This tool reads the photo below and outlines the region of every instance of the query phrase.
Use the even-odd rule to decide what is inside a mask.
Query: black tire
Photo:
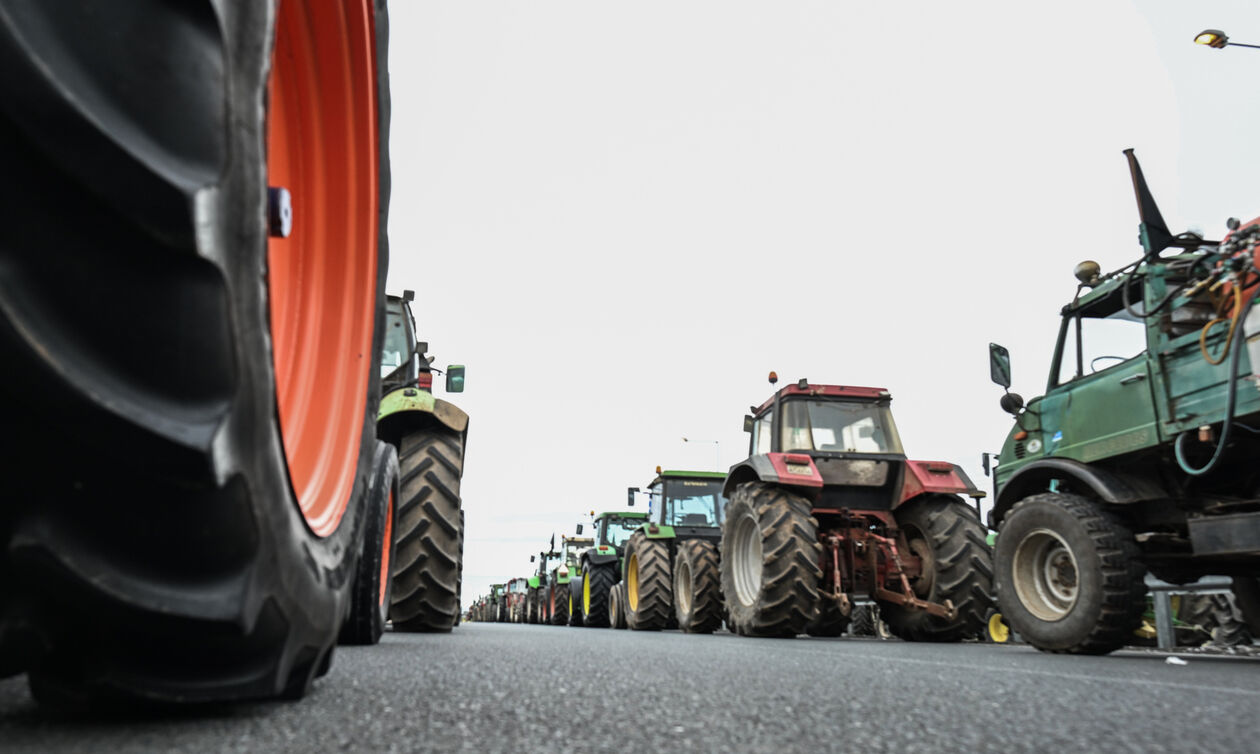
[[[991,606],[993,574],[992,555],[986,540],[986,531],[974,509],[956,497],[934,496],[911,501],[893,512],[898,524],[908,540],[911,553],[918,556],[923,564],[922,574],[910,584],[919,598],[938,603],[952,602],[958,613],[953,620],[931,615],[926,611],[890,603],[880,603],[880,614],[893,634],[907,641],[955,642],[978,636],[985,629],[985,618]]]
[[[570,592],[567,584],[561,584],[557,582],[550,589],[550,595],[552,599],[550,624],[560,626],[567,625],[569,621],[569,606]]]
[[[395,511],[394,502],[398,496],[399,471],[396,452],[388,443],[378,441],[373,461],[374,470],[367,498],[368,511],[361,552],[351,593],[350,612],[340,634],[340,643],[350,645],[373,645],[378,643],[385,629],[389,609],[392,580],[389,576],[389,566],[395,549],[393,536]]]
[[[1086,498],[1064,493],[1042,493],[1023,499],[1014,506],[1002,522],[995,549],[995,575],[999,608],[1010,627],[1026,642],[1043,651],[1084,654],[1105,654],[1123,646],[1140,624],[1145,608],[1145,569],[1131,531],[1117,519]],[[1067,587],[1058,586],[1038,593],[1029,577],[1017,578],[1015,570],[1031,574],[1039,556],[1048,560],[1064,562],[1065,566],[1058,571]],[[1060,602],[1051,603],[1046,595],[1071,595]],[[1072,570],[1071,559],[1080,565]]]
[[[1260,578],[1254,577],[1235,577],[1232,581],[1232,588],[1235,604],[1239,612],[1241,620],[1252,637],[1260,638]]]
[[[569,625],[578,627],[585,626],[585,617],[583,613],[581,584],[582,580],[581,573],[578,578],[570,580],[569,601]]]
[[[465,514],[461,507],[459,519],[459,554],[458,559],[460,566],[456,575],[456,604],[458,610],[462,604],[462,571],[463,555],[465,536]],[[458,614],[454,622],[454,626],[458,626],[460,620]]]
[[[608,600],[609,608],[609,619],[610,627],[614,629],[626,629],[627,625],[625,609],[624,582],[620,582],[610,587]]]
[[[722,591],[728,608],[730,624],[736,633],[749,636],[791,637],[803,632],[818,613],[821,545],[816,540],[817,523],[810,515],[811,507],[808,500],[786,489],[757,482],[747,482],[737,486],[728,506],[721,544]]]
[[[677,627],[686,633],[711,633],[721,627],[723,618],[723,607],[721,591],[721,575],[718,552],[715,544],[707,540],[694,539],[681,542],[678,547],[673,569],[674,585],[674,609]]]
[[[627,627],[632,630],[660,630],[666,627],[673,612],[672,580],[668,547],[664,541],[648,539],[640,529],[631,536],[626,545],[625,555],[626,573],[623,605]]]
[[[349,603],[371,473],[387,256],[388,158],[388,25],[383,2],[375,4],[375,40],[379,193],[375,269],[360,268],[366,317],[373,332],[358,358],[363,391],[344,396],[355,409],[333,455],[346,463],[345,491],[331,496],[333,517],[309,524],[292,489],[278,407],[268,280],[268,78],[276,26],[292,16],[276,3],[238,0],[210,5],[143,2],[84,16],[82,5],[9,1],[0,11],[0,160],[6,176],[0,184],[0,358],[6,503],[0,517],[0,676],[28,672],[40,698],[109,696],[181,703],[302,695],[328,667]],[[288,405],[300,416],[333,396],[317,395]],[[368,137],[369,112],[355,113]]]
[[[1251,638],[1242,620],[1234,596],[1227,593],[1209,594],[1186,594],[1181,596],[1176,616],[1177,620],[1192,627],[1194,632],[1184,643],[1197,646],[1210,642],[1214,646],[1234,646],[1251,643]],[[1178,630],[1178,641],[1182,644],[1182,634]]]
[[[848,629],[850,636],[874,636],[876,632],[875,627],[875,608],[869,604],[855,604],[851,611]]]
[[[805,633],[814,637],[838,637],[844,635],[850,622],[850,616],[844,615],[837,604],[832,599],[822,598],[817,617],[807,625]]]
[[[402,437],[400,444],[401,495],[398,515],[399,533],[390,616],[396,630],[406,632],[449,632],[458,616],[462,562],[460,487],[463,464],[463,439],[457,434],[440,428],[425,428]]]
[[[615,564],[602,564],[593,566],[588,562],[583,564],[582,609],[584,626],[601,628],[608,627],[608,590],[617,580]]]

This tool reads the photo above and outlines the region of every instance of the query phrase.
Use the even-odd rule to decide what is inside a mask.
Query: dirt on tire
[[[729,612],[729,622],[736,633],[749,636],[792,637],[803,632],[817,614],[819,607],[820,560],[821,546],[817,541],[817,522],[812,518],[809,500],[783,488],[758,482],[747,482],[737,486],[728,504],[721,545],[722,590]],[[752,552],[744,552],[742,539],[738,548],[733,544],[743,521],[754,528],[751,532],[760,546]],[[763,564],[758,566],[750,561],[754,557]],[[737,583],[744,584],[744,592],[737,588]]]
[[[460,484],[463,464],[463,444],[460,436],[444,429],[426,428],[403,436],[400,443],[400,499],[398,507],[397,547],[393,572],[394,590],[390,613],[395,630],[406,632],[449,632],[458,619],[462,553]]]

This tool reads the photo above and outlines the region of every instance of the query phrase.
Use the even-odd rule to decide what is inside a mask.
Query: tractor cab
[[[556,569],[558,583],[567,583],[573,576],[581,573],[580,554],[594,545],[594,539],[589,537],[575,537],[563,537],[560,562]]]
[[[882,388],[811,384],[802,379],[783,388],[745,417],[745,431],[750,433],[749,459],[731,468],[722,491],[729,497],[739,483],[757,480],[805,488],[820,508],[889,510],[901,501],[906,458],[890,409],[891,395]],[[772,385],[778,378],[771,372]]]
[[[406,290],[402,297],[387,295],[385,331],[380,359],[380,366],[383,395],[400,388],[413,388],[432,393],[432,364],[435,357],[426,354],[428,343],[417,341],[415,320],[409,303],[414,300],[414,291]],[[450,393],[463,392],[464,366],[454,365],[447,368],[446,391]]]
[[[658,475],[648,487],[649,507],[648,518],[650,535],[652,528],[671,527],[675,536],[684,537],[712,535],[721,536],[717,532],[724,519],[726,498],[722,490],[726,474],[719,472],[660,470],[658,466]]]
[[[538,567],[538,571],[529,579],[529,587],[536,588],[547,582],[547,577],[549,573],[557,569],[562,562],[562,555],[560,551],[553,550],[540,552],[536,560]],[[531,561],[535,561],[535,557],[531,556]]]
[[[646,522],[647,514],[636,512],[603,512],[596,517],[594,523],[595,530],[593,534],[596,545],[594,549],[600,555],[614,550],[619,557],[622,553],[626,542],[632,534]]]

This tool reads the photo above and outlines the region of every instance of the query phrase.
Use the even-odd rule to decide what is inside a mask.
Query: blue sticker
[[[1051,442],[1057,444],[1062,440],[1062,431],[1058,431],[1051,437]]]

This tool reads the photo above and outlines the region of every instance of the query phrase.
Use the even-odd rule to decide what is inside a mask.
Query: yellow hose
[[[1220,317],[1222,307],[1218,305],[1218,317],[1212,320],[1203,327],[1200,333],[1199,342],[1202,355],[1209,364],[1216,365],[1223,363],[1229,354],[1234,335],[1242,309],[1241,286],[1236,282],[1233,287],[1233,314],[1229,317]],[[1220,323],[1226,321],[1230,323],[1224,346],[1219,358],[1213,359],[1207,349],[1206,340],[1211,328]],[[1227,299],[1222,299],[1223,304]]]

